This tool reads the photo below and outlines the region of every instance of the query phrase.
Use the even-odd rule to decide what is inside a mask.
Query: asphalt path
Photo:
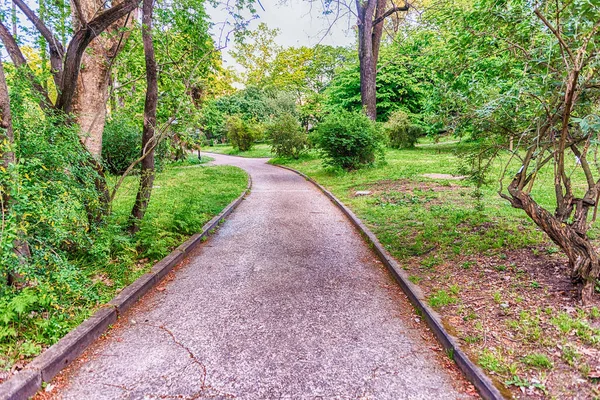
[[[451,376],[422,334],[423,328],[414,323],[414,314],[400,290],[350,223],[332,203],[311,184],[292,172],[266,164],[265,159],[249,159],[211,154],[215,164],[236,165],[250,173],[253,183],[252,191],[215,234],[189,257],[180,268],[125,316],[107,336],[96,344],[63,375],[62,382],[51,391],[52,397],[68,399],[238,398],[243,399],[448,399],[463,398]]]

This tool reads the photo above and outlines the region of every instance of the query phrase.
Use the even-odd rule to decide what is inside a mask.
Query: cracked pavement
[[[162,291],[153,290],[125,315],[109,334],[93,346],[63,374],[63,382],[50,392],[52,398],[73,399],[229,399],[453,399],[466,397],[453,387],[453,377],[441,364],[430,343],[422,338],[423,329],[415,324],[412,309],[393,280],[343,214],[311,184],[292,172],[266,164],[264,159],[247,159],[211,154],[215,163],[240,166],[252,176],[253,190],[214,235],[193,252],[167,283],[161,283]]]

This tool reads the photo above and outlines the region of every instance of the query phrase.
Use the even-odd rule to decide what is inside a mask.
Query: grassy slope
[[[48,304],[48,311],[41,313],[32,313],[26,318],[21,318],[17,330],[17,336],[0,337],[0,370],[8,369],[16,363],[23,364],[53,343],[86,318],[98,307],[108,301],[121,289],[149,270],[154,262],[162,258],[216,215],[245,189],[248,181],[247,174],[240,169],[228,166],[208,167],[198,165],[196,160],[177,165],[167,165],[165,170],[157,175],[150,204],[140,232],[133,237],[126,234],[121,227],[125,226],[134,201],[139,178],[135,176],[127,177],[113,204],[113,220],[101,233],[91,251],[110,252],[108,264],[99,265],[96,260],[104,260],[104,256],[96,257],[90,253],[84,258],[72,261],[74,272],[77,276],[77,286],[70,286],[68,294],[57,288],[57,297]]]
[[[441,313],[448,329],[460,338],[465,349],[497,382],[508,386],[513,393],[529,398],[537,398],[545,392],[558,398],[571,398],[576,393],[585,393],[590,399],[600,388],[590,377],[590,366],[595,364],[594,358],[585,354],[595,354],[600,347],[600,329],[594,328],[600,315],[597,308],[585,310],[578,309],[573,298],[568,296],[569,282],[564,269],[565,261],[556,248],[520,210],[514,209],[497,194],[497,180],[503,165],[499,162],[493,165],[491,176],[495,181],[482,189],[479,203],[474,196],[475,188],[466,181],[425,178],[424,173],[456,174],[461,161],[455,154],[457,144],[438,144],[428,143],[413,150],[387,150],[386,163],[350,173],[329,171],[314,154],[297,161],[273,160],[300,170],[320,182],[352,209],[372,230],[383,244],[408,272],[412,281],[422,287],[431,305]],[[552,186],[548,170],[539,177],[544,184],[535,194],[538,201],[552,209]],[[579,171],[573,167],[575,186],[581,187]],[[355,191],[371,191],[370,195],[356,196]],[[516,163],[511,163],[509,170],[518,170]],[[525,395],[520,391],[521,385],[526,388]],[[591,234],[597,237],[597,227]]]

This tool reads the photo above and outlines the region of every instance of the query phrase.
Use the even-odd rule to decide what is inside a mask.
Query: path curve
[[[266,159],[249,159],[212,154],[215,164],[235,165],[244,169],[253,177],[252,192],[214,235],[188,258],[187,265],[177,270],[172,280],[146,297],[124,317],[105,339],[96,344],[62,375],[63,382],[54,392],[53,398],[76,399],[150,399],[154,398],[325,399],[454,399],[463,397],[453,386],[452,379],[411,319],[412,311],[395,283],[341,212],[316,188],[295,173],[266,164]]]

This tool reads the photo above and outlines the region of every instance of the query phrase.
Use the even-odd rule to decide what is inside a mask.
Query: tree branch
[[[83,54],[90,42],[104,31],[111,25],[135,9],[138,5],[138,0],[126,0],[108,9],[101,12],[95,17],[84,27],[75,33],[67,48],[64,65],[64,69],[59,87],[62,89],[59,95],[55,106],[66,113],[70,113],[72,108],[72,100],[76,87],[81,61]]]
[[[55,83],[58,85],[63,68],[63,63],[64,49],[60,41],[36,14],[25,4],[23,0],[12,0],[21,10],[34,25],[41,35],[45,38],[49,45],[50,55],[50,60]]]
[[[53,106],[47,92],[40,83],[28,64],[16,41],[11,33],[5,25],[0,20],[0,39],[4,45],[14,65],[18,68],[23,68],[34,89],[40,96],[40,106],[43,110]]]
[[[400,12],[408,11],[412,6],[407,1],[404,6],[401,7],[395,6],[388,10],[379,17],[374,20],[373,25],[374,26],[382,22],[388,17],[395,13]]]

